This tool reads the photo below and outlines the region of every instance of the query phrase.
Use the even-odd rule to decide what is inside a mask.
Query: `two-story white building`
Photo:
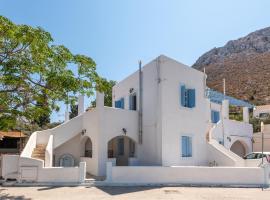
[[[63,176],[69,177],[77,173],[75,180],[80,180],[81,176],[75,171],[70,172],[72,166],[80,166],[77,170],[83,168],[80,163],[85,162],[87,172],[97,176],[106,176],[106,165],[108,161],[118,166],[206,166],[213,165],[240,166],[244,165],[240,157],[228,150],[230,149],[241,156],[251,151],[252,126],[248,122],[248,109],[251,105],[240,101],[240,106],[244,106],[243,112],[244,118],[243,122],[234,121],[229,119],[229,104],[234,102],[227,97],[223,97],[217,101],[213,92],[209,96],[209,91],[206,86],[206,75],[201,72],[165,56],[161,55],[117,84],[113,88],[113,107],[104,107],[104,95],[97,92],[96,108],[91,109],[86,112],[82,112],[76,117],[52,129],[33,133],[20,157],[6,158],[6,162],[17,162],[16,167],[11,171],[4,167],[3,176],[6,178],[10,176],[14,177],[18,180],[30,180],[40,182],[50,181],[52,176],[56,180],[64,180]]]

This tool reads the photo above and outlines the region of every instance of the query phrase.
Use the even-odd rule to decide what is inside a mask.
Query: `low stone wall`
[[[161,166],[131,166],[127,167],[113,166],[108,163],[107,166],[107,181],[112,183],[127,184],[143,184],[141,185],[150,184],[180,184],[203,185],[219,185],[230,186],[234,185],[241,186],[256,186],[269,185],[269,179],[270,174],[269,165],[265,166],[264,168],[254,167],[210,167],[188,166],[165,167]]]
[[[84,182],[85,178],[86,170],[86,163],[81,161],[79,167],[44,167],[44,161],[42,160],[23,157],[11,155],[3,155],[2,171],[2,175],[4,179],[10,178],[15,179],[19,182],[24,182],[45,183],[43,182],[50,183],[80,183]]]

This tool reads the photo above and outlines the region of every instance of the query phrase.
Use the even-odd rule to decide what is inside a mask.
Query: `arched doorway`
[[[119,166],[128,166],[130,157],[135,157],[135,142],[130,138],[126,136],[119,136],[112,138],[108,143],[108,150],[107,154],[108,158],[115,158],[116,160],[116,165]]]
[[[61,156],[60,161],[60,166],[63,167],[73,167],[75,162],[75,161],[72,155],[68,154],[65,154]]]
[[[244,157],[246,154],[247,153],[245,145],[240,141],[238,140],[234,142],[231,147],[230,150],[236,154],[241,157]]]
[[[81,150],[81,157],[85,157],[92,158],[92,143],[91,139],[87,136],[85,136],[81,141],[81,146],[80,144]]]

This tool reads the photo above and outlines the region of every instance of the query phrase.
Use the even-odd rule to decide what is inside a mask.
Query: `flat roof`
[[[6,131],[0,131],[0,138],[8,137],[13,138],[22,138],[27,137],[24,133],[17,131],[10,131],[4,132]]]
[[[253,108],[255,106],[245,101],[237,99],[233,97],[225,95],[222,93],[214,90],[210,88],[208,88],[207,91],[207,95],[211,102],[219,104],[222,104],[222,101],[226,99],[227,100],[229,100],[229,104],[231,105],[243,107]]]

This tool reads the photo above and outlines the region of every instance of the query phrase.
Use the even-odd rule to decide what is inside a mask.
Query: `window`
[[[132,94],[129,96],[129,109],[132,110],[137,110],[137,102],[136,93]]]
[[[192,157],[192,137],[186,136],[182,136],[181,140],[182,139],[181,143],[182,145],[181,144],[182,152],[182,157]]]
[[[184,86],[186,85],[181,85],[180,88],[180,102],[183,107],[186,107],[191,108],[195,107],[195,89],[188,89]]]
[[[211,119],[212,123],[217,123],[220,119],[220,113],[218,111],[212,110],[211,111]]]
[[[119,108],[124,109],[124,98],[119,99],[121,100],[115,101],[115,108]]]
[[[269,113],[260,113],[259,116],[259,118],[268,118],[269,117]]]
[[[258,157],[257,153],[251,153],[247,155],[243,158],[246,159],[257,159],[257,155]]]

